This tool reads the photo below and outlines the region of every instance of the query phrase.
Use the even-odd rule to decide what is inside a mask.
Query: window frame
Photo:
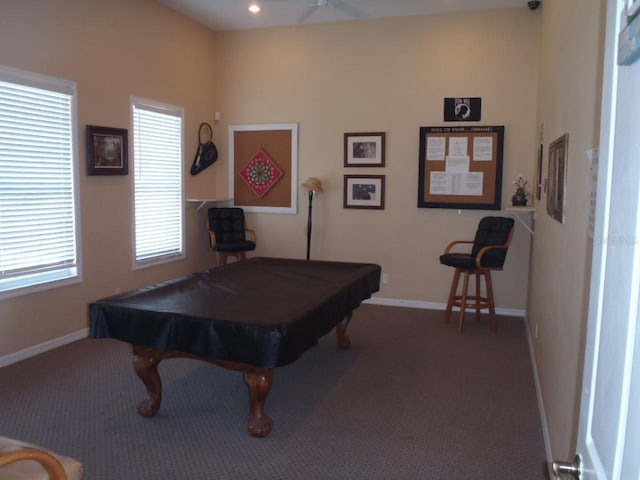
[[[0,287],[0,300],[21,296],[80,283],[83,281],[82,236],[80,202],[81,194],[79,177],[80,173],[78,135],[77,94],[77,86],[76,82],[2,65],[0,65],[0,80],[7,82],[69,95],[70,99],[70,113],[71,156],[70,163],[71,175],[73,215],[73,236],[75,244],[75,266],[69,267],[62,267],[56,271],[22,275]]]
[[[182,260],[186,258],[186,231],[185,198],[185,179],[183,166],[184,162],[184,141],[185,121],[184,108],[166,103],[135,96],[131,96],[129,109],[130,113],[131,139],[130,145],[131,153],[130,158],[133,159],[131,171],[132,213],[131,217],[132,233],[132,267],[134,271]],[[138,260],[136,247],[137,243],[136,224],[135,177],[139,159],[135,156],[135,121],[134,108],[139,108],[158,113],[180,117],[180,158],[179,162],[180,180],[180,204],[181,226],[180,230],[181,240],[181,251],[174,253],[160,255],[149,258]]]

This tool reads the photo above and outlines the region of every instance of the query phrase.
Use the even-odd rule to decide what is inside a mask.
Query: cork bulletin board
[[[462,127],[420,127],[418,208],[442,208],[499,210],[501,205],[504,126],[484,126]]]
[[[297,124],[262,124],[258,125],[229,125],[229,192],[235,206],[241,207],[248,212],[279,213],[297,213],[297,159],[298,143]]]

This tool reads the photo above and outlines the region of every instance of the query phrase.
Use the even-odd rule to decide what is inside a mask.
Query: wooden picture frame
[[[369,132],[367,133],[344,133],[344,167],[385,167],[385,132]]]
[[[385,199],[385,175],[344,175],[344,201],[343,206],[346,210],[348,208],[359,209],[384,209]]]
[[[298,123],[283,123],[281,124],[265,124],[231,125],[228,128],[229,165],[228,170],[228,191],[234,205],[243,208],[245,212],[264,213],[278,213],[293,214],[297,213],[298,180]],[[265,191],[253,188],[246,175],[247,169],[261,169],[262,174],[271,169],[269,164],[279,171],[277,181]]]
[[[86,127],[86,148],[87,170],[88,175],[128,175],[128,131],[125,129],[88,125]]]
[[[549,145],[548,164],[548,178],[547,201],[546,209],[548,214],[560,223],[565,223],[564,210],[567,175],[567,167],[569,134],[564,134]]]

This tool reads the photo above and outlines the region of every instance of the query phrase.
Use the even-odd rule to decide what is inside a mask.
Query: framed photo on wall
[[[550,144],[548,158],[548,179],[547,202],[547,213],[553,218],[561,223],[564,223],[564,209],[567,174],[567,168],[568,146],[569,134],[564,134]]]
[[[86,130],[87,171],[88,175],[128,175],[128,133],[126,129],[115,128],[87,125]]]
[[[369,133],[344,133],[344,167],[385,167],[385,132],[371,132]]]
[[[344,208],[365,209],[384,209],[385,183],[385,175],[344,175]]]

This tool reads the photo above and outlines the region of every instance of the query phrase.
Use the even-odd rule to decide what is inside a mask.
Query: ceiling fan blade
[[[297,23],[302,23],[308,19],[318,8],[318,5],[315,5],[311,6],[298,18]]]
[[[348,15],[354,18],[360,19],[364,19],[369,18],[368,13],[363,10],[352,5],[345,1],[339,0],[334,0],[329,3],[335,8],[342,11]]]

